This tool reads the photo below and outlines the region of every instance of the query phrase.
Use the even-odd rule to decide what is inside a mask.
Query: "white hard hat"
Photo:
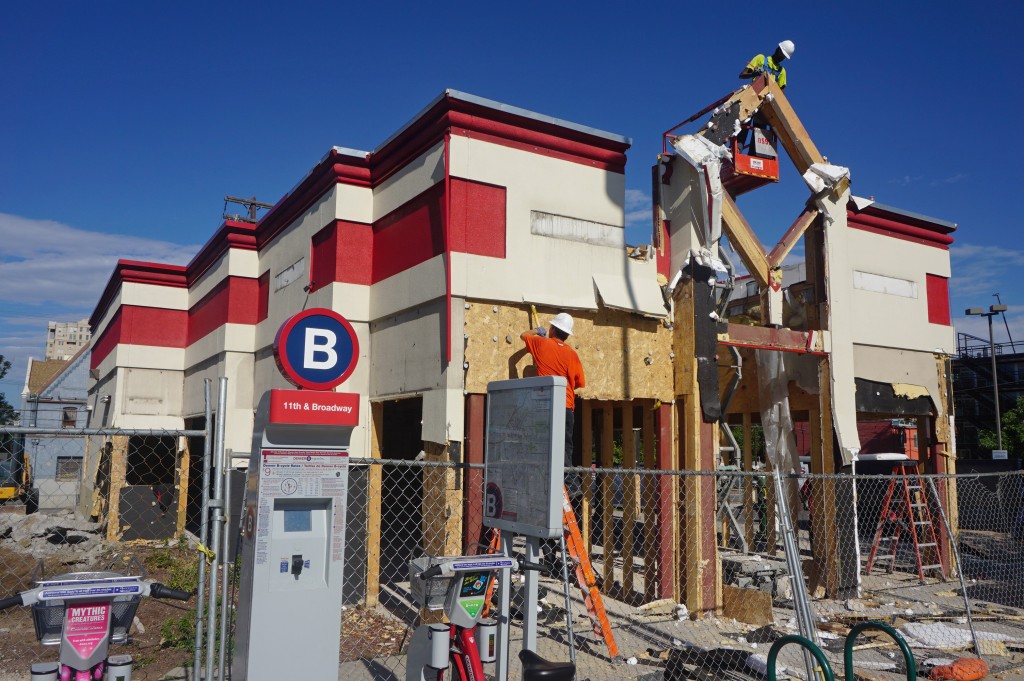
[[[551,320],[550,325],[570,335],[573,333],[574,320],[568,313],[559,313]]]
[[[782,52],[787,59],[792,57],[792,55],[795,51],[795,47],[794,43],[790,40],[785,40],[779,43],[778,47]]]

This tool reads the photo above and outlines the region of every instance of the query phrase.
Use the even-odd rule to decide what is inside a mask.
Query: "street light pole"
[[[1007,306],[1001,304],[997,305],[991,305],[987,313],[981,308],[972,308],[965,310],[965,314],[969,315],[982,316],[987,317],[988,324],[990,352],[992,369],[995,415],[997,442],[997,449],[1002,450],[1001,418],[999,398],[997,367],[992,322],[992,317],[1007,310]]]

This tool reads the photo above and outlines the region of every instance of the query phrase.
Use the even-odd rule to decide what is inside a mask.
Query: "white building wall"
[[[955,333],[953,327],[929,323],[925,275],[932,274],[948,278],[951,272],[949,251],[942,249],[849,227],[839,235],[848,256],[849,270],[845,272],[832,271],[833,285],[845,286],[849,294],[849,318],[860,321],[852,327],[852,342],[859,344],[932,352],[955,353]],[[911,297],[856,288],[854,284],[855,271],[914,283],[917,296]]]
[[[608,274],[650,283],[656,280],[655,261],[638,262],[627,257],[623,247],[602,245],[532,234],[530,214],[534,211],[607,225],[624,232],[625,178],[623,174],[474,139],[456,136],[451,141],[452,176],[506,187],[506,257],[502,259],[453,253],[452,293],[475,298],[516,302],[526,301],[580,309],[596,309],[597,301],[593,281],[593,274]]]

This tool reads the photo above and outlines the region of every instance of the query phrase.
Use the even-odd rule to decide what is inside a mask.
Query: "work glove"
[[[547,335],[547,331],[544,327],[540,326],[538,326],[535,330],[536,334],[542,337],[546,337]]]

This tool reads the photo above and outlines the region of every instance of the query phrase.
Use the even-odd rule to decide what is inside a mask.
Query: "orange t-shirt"
[[[524,338],[527,348],[534,359],[536,370],[538,376],[561,376],[567,379],[566,396],[566,409],[573,409],[575,401],[574,391],[586,385],[583,369],[577,354],[572,348],[563,342],[555,339],[534,335],[529,335]]]

